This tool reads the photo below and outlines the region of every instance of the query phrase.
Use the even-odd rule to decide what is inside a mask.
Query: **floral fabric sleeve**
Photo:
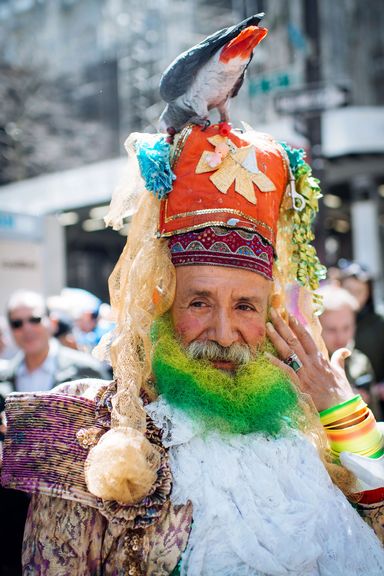
[[[362,517],[375,532],[377,536],[384,545],[384,502],[376,505],[375,504],[369,505],[359,505],[357,509],[359,513]]]
[[[78,576],[102,576],[102,562],[101,553],[106,521],[96,509],[74,501],[42,495],[32,496],[25,528],[22,558],[24,576],[67,576],[71,574]]]

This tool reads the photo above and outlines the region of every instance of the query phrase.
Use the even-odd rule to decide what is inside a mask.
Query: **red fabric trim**
[[[384,486],[376,489],[368,490],[357,493],[357,496],[360,498],[357,504],[366,504],[366,505],[383,503],[384,506]]]

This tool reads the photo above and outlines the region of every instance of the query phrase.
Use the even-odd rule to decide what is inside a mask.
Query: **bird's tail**
[[[268,29],[256,26],[249,26],[240,32],[240,34],[226,45],[223,48],[220,55],[220,61],[225,62],[225,63],[239,56],[241,56],[244,60],[249,59],[253,50],[263,39],[268,34]]]

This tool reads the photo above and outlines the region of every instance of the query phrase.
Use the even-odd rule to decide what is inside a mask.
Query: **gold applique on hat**
[[[251,144],[241,147],[237,147],[231,139],[219,135],[216,135],[207,139],[215,148],[215,152],[209,151],[204,151],[201,156],[194,173],[198,174],[215,171],[210,177],[210,180],[221,193],[226,194],[232,183],[235,183],[235,191],[253,204],[257,203],[256,196],[253,184],[257,186],[261,192],[271,192],[277,189],[271,180],[260,170],[257,163],[256,148]]]

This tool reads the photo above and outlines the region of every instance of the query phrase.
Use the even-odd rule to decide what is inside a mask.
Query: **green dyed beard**
[[[185,411],[189,416],[202,422],[205,429],[210,430],[214,429],[222,432],[246,434],[254,432],[261,432],[271,436],[281,435],[288,426],[297,426],[302,413],[298,405],[298,396],[286,374],[267,360],[262,352],[273,349],[269,343],[263,345],[255,359],[239,367],[235,374],[229,374],[217,369],[208,361],[191,359],[187,355],[182,346],[175,336],[170,319],[166,316],[156,321],[152,331],[154,346],[152,368],[158,393],[163,395],[170,404]]]

